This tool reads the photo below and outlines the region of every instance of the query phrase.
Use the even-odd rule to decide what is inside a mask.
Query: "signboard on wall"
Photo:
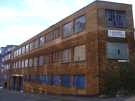
[[[114,37],[121,38],[125,38],[126,36],[126,35],[125,31],[115,30],[108,30],[108,37]]]

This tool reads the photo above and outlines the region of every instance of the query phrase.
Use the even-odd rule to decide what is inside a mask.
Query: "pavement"
[[[41,94],[43,95],[35,94],[28,94],[19,92],[11,91],[0,89],[0,101],[135,101],[135,97],[134,96],[132,97],[121,97],[107,98],[91,97],[87,97],[73,96],[69,96],[55,95],[51,95]]]

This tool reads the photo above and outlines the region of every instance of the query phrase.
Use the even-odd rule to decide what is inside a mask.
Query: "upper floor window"
[[[53,55],[53,63],[61,63],[61,55],[62,57],[61,51],[56,51],[58,52],[54,52]]]
[[[75,32],[82,32],[85,28],[86,20],[85,16],[82,16],[76,19],[75,20]]]
[[[39,56],[39,66],[42,66],[44,63],[44,56]]]
[[[64,60],[61,62],[66,63],[71,62],[71,49],[65,49],[63,52],[63,56],[62,60]]]
[[[125,11],[113,10],[107,9],[105,10],[106,22],[108,27],[116,27],[121,28],[126,27],[127,20],[126,19],[126,12]]]
[[[47,64],[49,63],[49,55],[45,55],[44,58],[44,63]]]
[[[25,67],[28,67],[28,59],[26,59],[25,62]]]
[[[74,48],[74,61],[85,61],[86,57],[86,54],[85,45],[80,45],[82,46],[78,46]]]
[[[21,55],[22,51],[20,47],[19,50],[19,55]]]
[[[33,48],[38,48],[39,46],[39,39],[36,39],[35,42],[34,46],[36,46]]]
[[[45,41],[45,37],[43,36],[41,37],[40,37],[39,41],[40,39],[40,47],[42,47],[44,45]]]
[[[58,28],[53,31],[54,37],[55,40],[57,38],[60,37],[60,29]]]
[[[34,57],[34,63],[33,63],[36,68],[38,65],[38,57]]]
[[[29,60],[29,67],[32,67],[33,65],[33,59],[31,57]]]
[[[34,43],[32,41],[29,45],[30,47],[30,52],[34,47]]]
[[[63,28],[63,37],[67,37],[73,34],[73,22],[74,21],[70,22],[64,25]]]
[[[107,58],[114,59],[128,59],[128,54],[129,56],[128,51],[128,45],[125,43],[114,43],[108,42],[107,45]]]
[[[26,47],[26,52],[29,52],[29,44],[27,44]]]
[[[25,46],[23,46],[22,48],[22,52],[24,55],[25,51]]]
[[[25,64],[25,60],[22,60],[22,68],[24,68]]]
[[[21,68],[21,59],[19,62],[19,66],[17,67]]]

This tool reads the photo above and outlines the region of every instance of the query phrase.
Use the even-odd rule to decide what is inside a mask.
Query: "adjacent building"
[[[34,92],[51,94],[78,95],[95,95],[100,93],[103,88],[103,83],[98,75],[101,75],[105,69],[111,66],[116,66],[120,64],[125,64],[132,61],[132,57],[134,52],[134,30],[132,9],[132,5],[119,3],[110,2],[102,1],[96,1],[69,16],[33,37],[20,45],[16,48],[9,54],[11,58],[4,59],[5,68],[9,67],[6,72],[9,77],[6,81],[10,89],[19,90],[23,90],[26,92]]]
[[[6,72],[9,68],[10,66],[6,64],[8,63],[4,62],[9,59],[10,59],[12,50],[18,46],[15,45],[8,45],[4,47],[0,47],[0,85],[2,85],[3,84],[6,79],[7,81],[8,76]]]

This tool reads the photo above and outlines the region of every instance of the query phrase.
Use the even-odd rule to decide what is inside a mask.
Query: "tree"
[[[103,91],[101,92],[107,95],[115,95],[119,92],[123,94],[134,94],[135,92],[135,69],[133,65],[129,63],[119,63],[121,64],[117,65],[117,68],[115,65],[115,68],[111,66],[104,70],[104,71],[100,77],[103,81],[104,87]]]

